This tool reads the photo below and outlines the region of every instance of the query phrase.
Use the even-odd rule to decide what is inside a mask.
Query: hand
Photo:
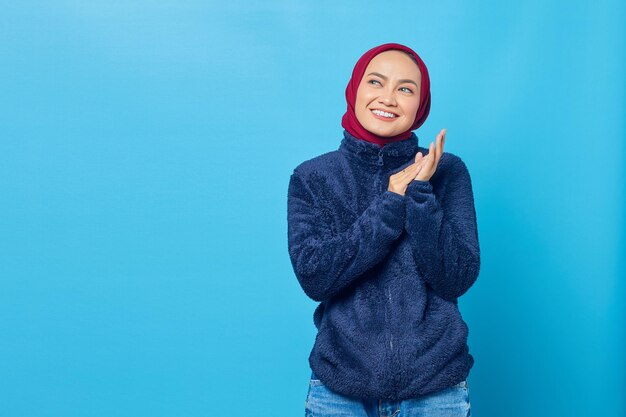
[[[429,154],[424,158],[420,151],[416,154],[415,163],[421,165],[421,168],[413,179],[415,180],[428,181],[432,176],[436,170],[440,159],[442,155],[445,141],[446,130],[445,128],[441,130],[436,139],[436,147],[431,141],[429,148]]]
[[[415,162],[397,173],[390,176],[388,190],[404,196],[407,186],[414,180],[419,180],[426,181],[430,179],[434,173],[443,152],[443,147],[445,140],[446,129],[442,129],[436,139],[436,148],[431,141],[428,155],[424,158],[421,152],[416,153]]]
[[[406,189],[410,182],[413,181],[416,176],[422,168],[423,164],[421,163],[415,162],[404,169],[394,174],[389,177],[389,181],[388,190],[394,192],[403,196],[405,195]]]

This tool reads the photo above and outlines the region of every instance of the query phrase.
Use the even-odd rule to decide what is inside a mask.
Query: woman
[[[305,407],[307,415],[404,416],[470,416],[470,407],[467,377],[474,361],[467,345],[468,328],[460,314],[457,301],[476,281],[480,266],[480,255],[472,187],[468,170],[461,158],[443,150],[446,131],[442,130],[428,148],[418,147],[418,137],[412,132],[424,123],[430,111],[430,83],[427,69],[420,57],[411,49],[401,44],[389,43],[370,49],[358,60],[346,89],[347,110],[343,117],[344,136],[338,149],[315,157],[298,165],[291,175],[288,192],[288,241],[290,258],[297,278],[305,293],[319,303],[312,318],[318,331],[309,359],[312,371]]]

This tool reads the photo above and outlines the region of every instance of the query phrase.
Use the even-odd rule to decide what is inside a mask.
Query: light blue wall
[[[459,304],[470,329],[470,350],[476,361],[469,378],[473,414],[484,416],[621,416],[626,415],[625,312],[625,186],[625,5],[621,1],[433,2],[339,2],[240,1],[230,2],[172,1],[108,1],[4,2],[0,21],[0,416],[302,416],[309,374],[308,356],[316,334],[311,315],[316,304],[304,295],[293,274],[287,252],[286,195],[290,171],[301,161],[337,148],[343,132],[339,121],[345,109],[344,90],[354,64],[363,51],[383,42],[402,42],[414,48],[428,65],[432,82],[432,110],[428,121],[416,132],[424,145],[446,126],[446,150],[461,155],[470,170],[474,187],[482,255],[481,275]]]

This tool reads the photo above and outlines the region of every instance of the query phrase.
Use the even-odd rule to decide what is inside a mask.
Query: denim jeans
[[[401,401],[371,400],[357,399],[344,396],[329,389],[312,372],[305,404],[305,417],[314,417],[398,417],[470,417],[470,405],[468,384],[466,380],[444,390],[426,395]]]

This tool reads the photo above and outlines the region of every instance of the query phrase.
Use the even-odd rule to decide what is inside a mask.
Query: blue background
[[[622,416],[626,415],[625,255],[625,5],[620,1],[426,2],[235,1],[231,2],[173,1],[109,1],[3,2],[0,23],[0,416],[302,416],[310,372],[307,358],[315,336],[312,314],[316,303],[306,297],[293,274],[287,250],[286,195],[290,171],[302,161],[337,148],[343,133],[339,121],[345,109],[344,89],[356,60],[369,48],[385,42],[405,43],[415,49],[429,66],[433,94],[431,116],[416,133],[425,147],[442,127],[448,128],[446,150],[463,157],[473,178],[483,266],[477,282],[459,302],[470,331],[469,344],[476,361],[468,378],[473,414],[484,416]]]

